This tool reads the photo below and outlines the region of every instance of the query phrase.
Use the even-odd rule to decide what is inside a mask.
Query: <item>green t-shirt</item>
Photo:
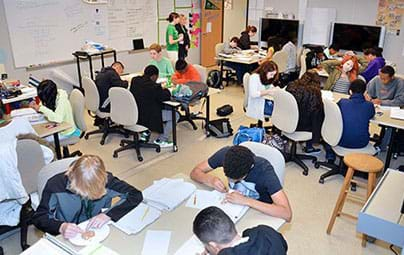
[[[173,39],[173,40],[177,40],[179,37],[179,36],[178,32],[173,24],[169,24],[166,31],[166,47],[167,51],[178,51],[178,42],[177,42],[173,44],[169,44],[169,35],[172,35]]]
[[[164,57],[162,57],[162,58],[159,62],[155,60],[151,60],[150,64],[155,66],[158,68],[159,72],[159,77],[162,78],[166,78],[171,77],[174,72],[174,70],[170,60],[168,58]]]

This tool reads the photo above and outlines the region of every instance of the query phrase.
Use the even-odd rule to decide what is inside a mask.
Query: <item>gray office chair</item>
[[[71,93],[69,99],[72,107],[74,120],[77,127],[78,128],[82,131],[82,133],[80,137],[74,136],[67,139],[60,140],[60,144],[63,148],[63,157],[68,157],[81,156],[82,154],[78,149],[77,151],[70,153],[68,147],[68,146],[77,144],[84,135],[87,130],[87,126],[84,119],[85,104],[85,100],[83,95],[80,90],[76,89],[74,89]]]
[[[135,149],[139,161],[143,161],[143,157],[141,156],[140,149],[141,147],[150,148],[154,148],[156,152],[160,152],[160,146],[158,145],[140,141],[139,138],[139,133],[148,130],[148,128],[141,125],[137,124],[138,118],[138,108],[134,97],[130,91],[123,88],[116,87],[110,89],[109,93],[111,108],[110,116],[113,121],[118,124],[124,126],[122,127],[134,136],[133,140],[121,140],[120,145],[121,147],[113,152],[113,157],[116,158],[118,157],[118,153],[130,149]]]
[[[82,77],[82,86],[84,90],[85,96],[85,105],[88,110],[98,117],[104,120],[102,126],[97,130],[91,131],[86,133],[84,137],[87,140],[91,135],[98,134],[103,134],[100,144],[103,145],[105,144],[105,140],[109,134],[114,133],[122,134],[128,136],[120,128],[112,125],[110,117],[110,113],[104,112],[99,111],[99,102],[100,100],[98,90],[95,83],[91,78],[87,77]]]

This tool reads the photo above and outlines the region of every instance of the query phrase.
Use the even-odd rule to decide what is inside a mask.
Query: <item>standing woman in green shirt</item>
[[[180,22],[180,18],[178,13],[174,12],[172,12],[167,19],[169,23],[167,27],[166,34],[166,42],[167,52],[169,59],[175,63],[176,62],[178,58],[179,42],[183,41],[183,34],[179,35],[178,31],[176,30],[175,25],[179,23]]]

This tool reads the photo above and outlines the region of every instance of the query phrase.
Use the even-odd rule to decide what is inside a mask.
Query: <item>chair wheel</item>
[[[89,135],[86,134],[84,137],[86,141],[87,140],[89,139]]]
[[[352,183],[351,186],[351,190],[352,192],[356,192],[357,191],[357,187],[356,183]]]
[[[124,136],[125,138],[129,138],[129,134],[125,134]]]
[[[174,145],[173,148],[173,152],[177,152],[178,150],[178,149],[177,145]]]
[[[78,152],[77,155],[78,156],[82,156],[84,154],[82,152]]]
[[[193,130],[197,130],[198,129],[195,125],[193,128]]]
[[[124,142],[121,141],[120,143],[120,147],[123,147],[125,145]]]
[[[136,157],[139,159],[137,160],[141,162],[142,160],[143,162],[143,157],[141,156]]]
[[[317,161],[317,159],[312,159],[312,163],[315,164]]]
[[[314,168],[319,169],[320,165],[318,162],[315,162],[314,164]]]
[[[307,176],[308,175],[308,171],[304,170],[303,173],[304,176]]]
[[[114,152],[113,155],[114,158],[117,158],[118,156],[118,154]]]
[[[324,184],[324,179],[322,178],[320,178],[319,181],[320,184]]]
[[[156,152],[159,153],[161,152],[161,148],[159,146],[157,149],[156,147]]]
[[[100,143],[100,145],[104,145],[105,144],[105,140],[101,140]]]

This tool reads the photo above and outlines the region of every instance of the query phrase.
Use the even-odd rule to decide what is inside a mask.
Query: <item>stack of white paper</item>
[[[178,249],[174,255],[183,255],[198,254],[202,254],[205,249],[204,246],[194,234],[190,239],[189,239]]]
[[[196,190],[194,194],[189,199],[186,204],[187,207],[202,209],[206,208],[210,206],[215,206],[220,208],[235,222],[242,218],[249,208],[248,206],[233,204],[228,202],[224,203],[225,193],[221,193],[215,190],[213,191],[200,190]],[[233,189],[228,192],[235,192]]]
[[[391,108],[390,113],[390,117],[396,119],[404,120],[404,109],[396,108]]]
[[[175,179],[163,178],[163,179],[156,181],[142,192],[144,199],[147,204],[152,206],[158,209],[163,210],[171,211],[188,198],[196,189],[195,185],[184,181],[183,179]]]
[[[34,109],[30,108],[20,108],[22,109],[18,109],[11,111],[10,116],[13,118],[24,118],[30,122],[32,124],[38,124],[46,122],[46,120],[43,114],[39,113],[37,113]]]
[[[122,231],[129,235],[134,234],[139,232],[148,225],[154,222],[160,217],[161,213],[160,211],[154,208],[143,203],[142,203],[128,213],[118,221],[113,223],[112,224]]]

